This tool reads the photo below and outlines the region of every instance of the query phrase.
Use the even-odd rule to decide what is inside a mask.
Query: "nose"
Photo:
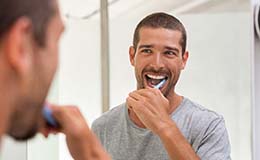
[[[159,70],[163,68],[164,68],[164,64],[162,54],[159,52],[155,54],[153,54],[152,58],[151,65],[154,69]]]

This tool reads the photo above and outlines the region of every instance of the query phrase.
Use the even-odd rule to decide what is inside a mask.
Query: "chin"
[[[12,131],[9,131],[8,135],[15,139],[15,140],[20,141],[25,141],[32,138],[36,135],[38,129],[36,128],[38,127],[34,127],[32,128],[28,129],[30,130],[26,130],[26,132],[21,132],[17,131],[17,129]],[[24,129],[22,130],[24,131]]]
[[[39,118],[41,114],[41,108],[38,108],[34,105],[26,105],[29,106],[25,109],[27,109],[25,113],[24,110],[20,110],[14,113],[10,119],[10,123],[7,131],[8,135],[12,137],[16,140],[20,141],[24,141],[31,138],[35,136],[38,131],[39,125]],[[24,108],[26,107],[20,107],[20,109]]]

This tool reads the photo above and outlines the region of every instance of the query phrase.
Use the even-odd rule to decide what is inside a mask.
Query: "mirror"
[[[188,44],[188,48],[190,55],[186,68],[182,73],[177,86],[177,92],[206,107],[224,116],[226,125],[231,143],[231,153],[232,159],[241,160],[252,159],[251,136],[251,108],[252,104],[251,87],[251,41],[252,37],[251,32],[251,21],[250,1],[246,0],[209,0],[201,1],[191,0],[173,1],[169,0],[155,1],[137,1],[137,0],[127,5],[123,5],[124,1],[118,3],[117,5],[121,5],[119,12],[116,5],[110,9],[110,39],[111,95],[111,105],[112,107],[122,103],[129,92],[135,89],[136,82],[133,70],[128,59],[128,48],[132,43],[134,28],[141,19],[153,11],[165,11],[177,16],[184,24],[187,30]]]
[[[231,155],[232,159],[241,160],[252,159],[251,136],[252,131],[251,116],[252,99],[251,88],[252,83],[251,78],[251,41],[252,37],[251,14],[251,6],[249,0],[184,0],[180,1],[164,0],[149,0],[149,2],[144,0],[109,0],[109,31],[110,89],[110,109],[125,101],[129,92],[135,90],[136,82],[133,69],[129,63],[128,54],[128,49],[132,42],[134,28],[141,19],[152,12],[163,11],[174,15],[180,19],[187,29],[188,41],[188,50],[190,54],[187,66],[182,73],[177,86],[177,92],[182,95],[224,116],[225,121],[228,131],[231,144]],[[89,125],[102,114],[101,91],[101,73],[100,38],[101,34],[100,29],[100,22],[99,1],[88,1],[78,0],[74,1],[64,0],[60,0],[61,11],[64,16],[64,21],[66,26],[66,30],[61,41],[60,50],[60,67],[58,72],[49,97],[50,101],[64,104],[68,103],[78,105],[88,121]],[[27,150],[25,160],[58,160],[71,159],[65,143],[64,136],[51,136],[48,141],[43,141],[42,136],[37,136],[34,140],[30,141],[22,147],[23,153]],[[11,155],[10,150],[4,150],[4,153]],[[11,142],[8,146],[14,147],[16,145]]]

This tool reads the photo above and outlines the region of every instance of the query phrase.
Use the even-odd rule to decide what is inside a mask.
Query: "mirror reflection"
[[[66,29],[61,39],[59,60],[60,64],[48,98],[50,102],[64,104],[77,104],[89,124],[94,130],[101,142],[113,159],[120,159],[120,156],[130,155],[131,147],[150,148],[146,151],[139,151],[148,155],[153,155],[153,150],[160,151],[157,155],[169,156],[162,139],[155,137],[150,141],[138,139],[132,132],[139,132],[143,134],[152,130],[153,134],[158,136],[157,130],[146,124],[136,110],[134,102],[130,101],[128,97],[138,99],[140,93],[135,89],[150,88],[160,83],[162,79],[166,81],[159,89],[169,102],[169,113],[176,113],[175,117],[178,121],[177,125],[180,132],[189,143],[197,143],[195,139],[189,138],[196,135],[188,132],[192,129],[180,128],[186,123],[186,127],[195,123],[202,125],[192,128],[201,130],[204,125],[213,125],[212,128],[205,129],[205,135],[201,135],[201,140],[197,147],[197,154],[207,157],[208,150],[203,151],[203,146],[202,142],[205,137],[207,131],[211,129],[221,138],[226,137],[225,142],[230,141],[230,157],[237,160],[252,159],[251,137],[252,132],[251,115],[252,100],[251,87],[251,41],[252,37],[251,14],[250,0],[204,0],[200,1],[192,0],[173,1],[169,0],[154,1],[134,0],[130,1],[122,0],[108,0],[108,28],[109,34],[107,51],[109,55],[108,74],[109,79],[104,79],[102,69],[102,35],[100,5],[100,1],[84,1],[80,0],[74,1],[60,0],[60,8]],[[12,159],[14,155],[10,152],[10,148],[16,150],[20,157],[24,157],[24,160],[59,159],[72,159],[66,144],[65,135],[51,136],[46,141],[42,135],[37,135],[34,139],[25,144],[15,142],[6,137],[2,153],[2,159]],[[160,30],[148,27],[139,31],[139,39],[137,45],[133,45],[134,31],[138,23],[147,16],[157,12],[163,12],[172,15],[180,20],[187,32],[187,44],[185,50],[179,41],[178,33],[168,29]],[[201,106],[210,113],[205,121],[198,119],[189,124],[181,121],[189,120],[181,117],[185,114],[178,113],[178,107],[185,103],[192,103],[196,107]],[[110,111],[107,117],[102,116],[103,84],[104,80],[108,82],[109,86],[108,98]],[[119,126],[126,116],[125,123],[130,123],[138,130],[128,130],[127,126]],[[227,142],[221,149],[225,150],[222,156],[229,153],[229,146]],[[156,98],[155,104],[162,99],[155,97],[150,97],[149,104]],[[136,159],[148,158],[143,155],[131,155]],[[212,147],[216,149],[221,140],[217,139]],[[178,83],[175,78],[176,70],[180,72]],[[213,126],[214,122],[223,124],[220,128]],[[122,103],[127,110],[118,111]],[[177,66],[170,64],[168,60],[174,61]],[[212,119],[216,114],[221,119]],[[165,48],[165,44],[169,44],[172,48]],[[129,133],[136,138],[129,139]],[[168,42],[165,36],[173,41]],[[162,65],[161,69],[157,69],[158,65]],[[106,134],[103,128],[108,128]],[[110,125],[101,125],[106,122]],[[186,112],[192,112],[188,108]],[[204,117],[197,113],[198,117]],[[170,85],[176,83],[175,87]],[[158,124],[159,120],[153,123]],[[142,128],[149,128],[147,131]],[[185,148],[188,154],[189,149]],[[118,142],[122,142],[122,147]],[[190,108],[190,105],[184,106]]]

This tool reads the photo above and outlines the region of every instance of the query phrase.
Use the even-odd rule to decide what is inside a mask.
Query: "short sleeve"
[[[101,125],[99,125],[98,120],[95,120],[92,124],[91,129],[101,142],[102,143],[103,142],[101,134],[102,128],[101,130]]]
[[[204,134],[199,146],[198,147],[197,154],[201,159],[202,160],[231,160],[230,153],[230,144],[227,131],[225,125],[224,119],[222,118],[218,118],[216,119],[210,123]]]

